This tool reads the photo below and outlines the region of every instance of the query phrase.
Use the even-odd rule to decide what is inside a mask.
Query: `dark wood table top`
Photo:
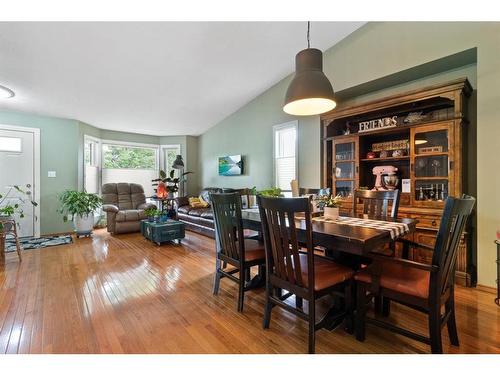
[[[313,240],[314,244],[337,250],[359,255],[366,255],[375,247],[384,243],[388,243],[392,241],[389,231],[379,229],[348,225],[332,222],[312,221]],[[260,216],[257,209],[248,209],[242,211],[243,224],[245,228],[258,231],[261,230]],[[417,220],[408,218],[400,218],[395,220],[387,219],[383,220],[404,223],[408,225],[410,232],[415,231]],[[300,219],[296,222],[299,237],[305,230],[305,221]],[[360,218],[365,218],[378,220],[382,219],[375,217],[366,217],[360,216]]]

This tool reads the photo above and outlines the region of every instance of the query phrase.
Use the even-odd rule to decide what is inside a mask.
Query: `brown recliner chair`
[[[106,183],[102,187],[103,210],[107,213],[107,231],[114,234],[140,231],[140,221],[146,218],[144,211],[148,208],[156,208],[155,204],[150,203],[146,203],[146,199],[142,185],[131,183]]]

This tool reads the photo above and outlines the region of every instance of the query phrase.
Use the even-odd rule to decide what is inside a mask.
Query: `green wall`
[[[332,81],[337,92],[377,80],[471,49],[477,48],[476,86],[477,90],[477,197],[478,284],[493,286],[495,282],[495,254],[492,242],[500,225],[500,196],[498,192],[499,183],[500,157],[491,155],[500,148],[500,127],[497,122],[500,117],[500,41],[500,23],[420,22],[368,23],[324,53],[324,71]],[[287,77],[199,137],[199,169],[202,173],[198,184],[234,187],[251,186],[263,187],[271,185],[273,180],[272,163],[271,126],[295,119],[282,112],[282,102],[290,77]],[[299,185],[313,187],[320,184],[319,117],[299,118]],[[247,157],[247,175],[235,177],[218,177],[216,168],[217,156],[241,153]],[[431,71],[424,71],[435,83],[441,79]],[[450,77],[454,73],[444,73],[443,79]],[[404,88],[404,85],[396,85],[395,90]],[[474,163],[475,157],[471,155],[470,163]]]
[[[37,128],[40,128],[40,174],[41,178],[40,185],[40,224],[42,234],[65,232],[71,230],[71,224],[63,223],[62,216],[56,212],[59,205],[57,195],[65,189],[77,189],[77,170],[78,156],[76,151],[78,147],[78,121],[20,113],[8,112],[0,112],[0,124]],[[52,178],[47,177],[47,171],[56,171],[58,177]]]
[[[59,206],[58,199],[58,194],[67,189],[83,189],[83,157],[84,135],[88,135],[107,140],[126,141],[131,142],[157,144],[181,144],[182,153],[188,167],[193,168],[198,162],[194,159],[197,155],[197,137],[182,136],[160,137],[131,133],[103,130],[76,120],[64,119],[17,112],[0,111],[0,124],[37,128],[40,129],[40,152],[41,156],[40,167],[41,180],[40,185],[40,226],[41,234],[59,233],[72,231],[72,223],[64,223],[60,214],[56,211]],[[194,183],[188,183],[188,192],[197,194],[196,179],[193,179]],[[56,171],[58,177],[52,178],[47,177],[47,171]]]

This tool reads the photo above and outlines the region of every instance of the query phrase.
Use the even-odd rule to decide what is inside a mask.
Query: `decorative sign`
[[[443,152],[443,147],[441,146],[434,146],[432,147],[422,147],[417,149],[419,154],[430,153],[436,153]]]
[[[401,139],[403,140],[390,141],[386,142],[374,143],[372,145],[372,151],[377,152],[385,150],[390,151],[403,149],[405,150],[409,148],[409,140],[407,139]]]
[[[362,122],[359,123],[359,133],[379,130],[382,129],[396,127],[397,125],[397,116],[391,116],[393,117],[389,117],[378,119]]]

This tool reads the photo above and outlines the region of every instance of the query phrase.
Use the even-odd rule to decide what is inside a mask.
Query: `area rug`
[[[35,237],[29,237],[19,239],[22,249],[25,250],[37,249],[42,248],[72,243],[72,237],[69,235],[61,235],[57,236]],[[15,240],[11,238],[7,238],[5,241],[5,252],[7,253],[16,251],[16,245]]]

